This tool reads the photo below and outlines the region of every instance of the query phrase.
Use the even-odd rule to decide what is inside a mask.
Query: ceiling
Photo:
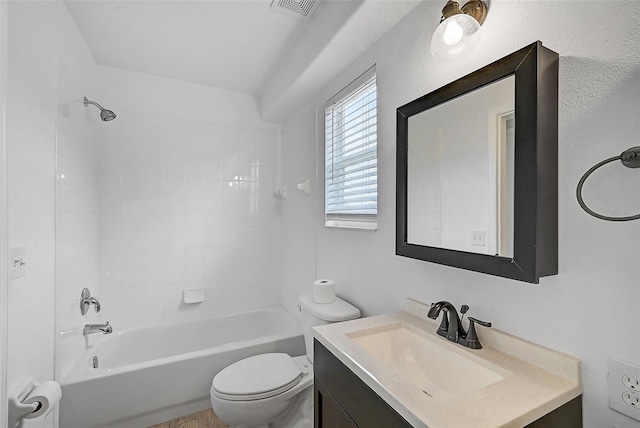
[[[281,121],[300,99],[307,97],[361,55],[413,8],[421,0],[322,0],[310,19],[273,10],[270,0],[65,0],[65,4],[98,64],[252,94],[260,106],[263,120]]]
[[[282,54],[309,25],[311,20],[275,11],[270,6],[272,0],[158,1],[67,1],[66,5],[98,63],[102,65],[158,75],[212,86],[255,94],[260,93],[266,74]]]

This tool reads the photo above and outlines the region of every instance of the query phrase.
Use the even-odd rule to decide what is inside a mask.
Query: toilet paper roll
[[[335,289],[335,282],[330,279],[319,279],[314,282],[314,302],[319,303],[326,304],[335,302],[336,298]]]
[[[23,402],[25,404],[41,403],[35,412],[30,413],[25,416],[25,419],[33,419],[44,415],[45,417],[56,408],[59,404],[62,394],[60,385],[54,381],[47,381],[35,387],[34,389]]]

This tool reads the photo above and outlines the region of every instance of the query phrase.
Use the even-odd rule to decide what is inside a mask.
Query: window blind
[[[326,148],[325,201],[325,213],[328,220],[374,220],[377,213],[377,104],[375,68],[366,73],[335,97],[333,102],[329,102],[325,110],[325,144]]]

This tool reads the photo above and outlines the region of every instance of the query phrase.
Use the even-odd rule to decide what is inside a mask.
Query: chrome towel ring
[[[598,163],[588,170],[582,177],[577,185],[576,194],[579,205],[589,214],[599,219],[610,221],[628,221],[640,219],[640,214],[630,216],[616,217],[606,216],[595,212],[586,205],[582,197],[582,187],[589,175],[602,166],[613,161],[620,160],[624,166],[631,168],[640,168],[640,146],[636,146],[624,151],[621,155],[609,158]]]

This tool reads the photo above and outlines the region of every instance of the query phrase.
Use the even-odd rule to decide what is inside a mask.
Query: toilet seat
[[[231,401],[247,401],[263,399],[278,395],[292,388],[299,383],[303,375],[302,369],[294,362],[292,357],[284,353],[267,353],[246,358],[228,366],[217,374],[213,379],[211,392],[218,398]]]

